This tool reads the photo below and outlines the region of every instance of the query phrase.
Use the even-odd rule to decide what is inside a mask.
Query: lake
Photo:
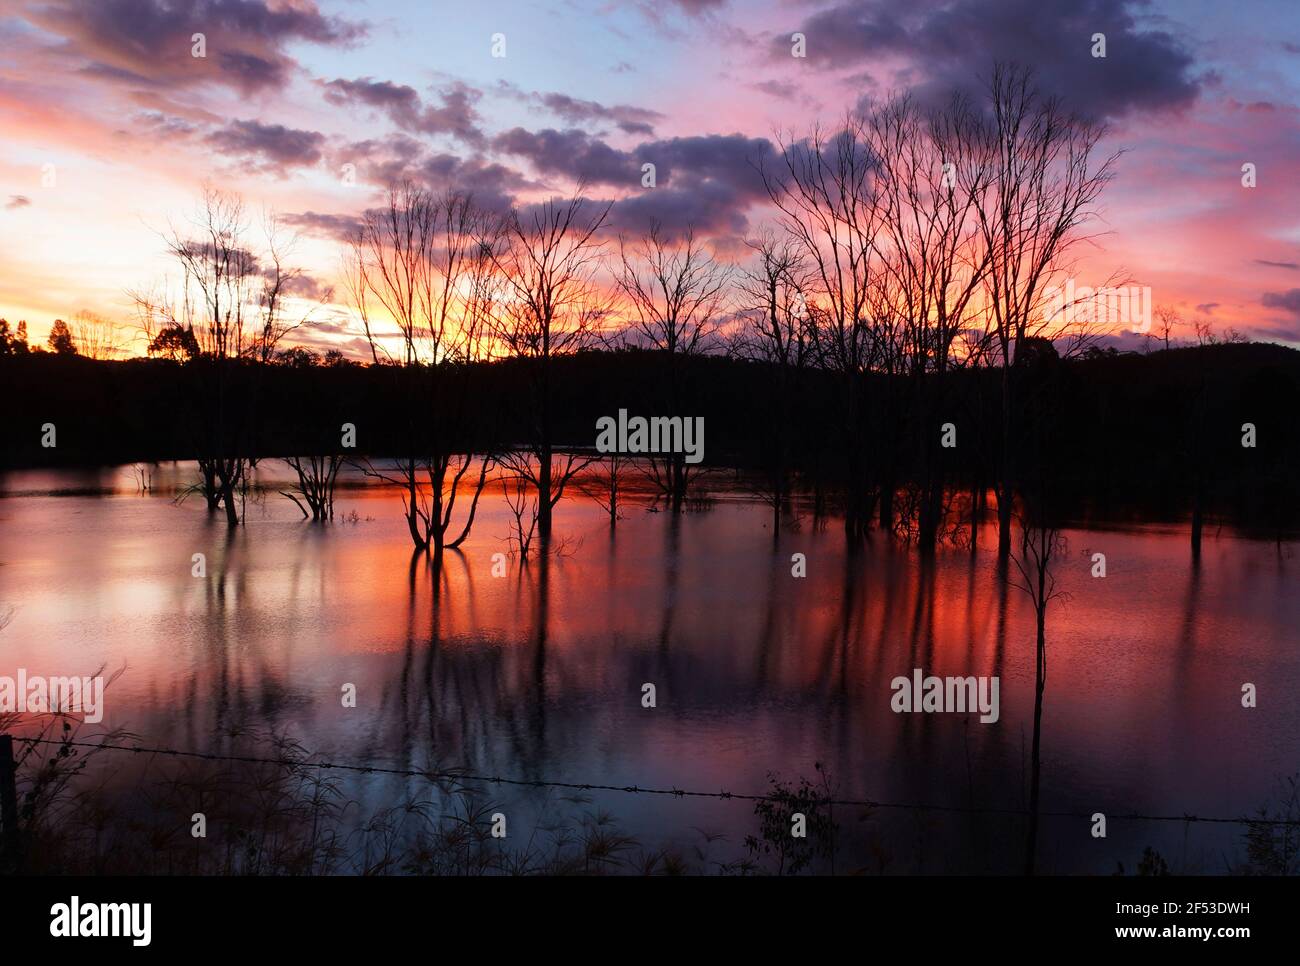
[[[470,540],[434,580],[423,558],[413,559],[397,492],[347,476],[332,525],[313,525],[274,490],[279,472],[267,460],[258,471],[265,494],[234,533],[179,491],[194,478],[193,466],[163,464],[151,492],[139,493],[130,470],[8,472],[0,485],[0,610],[13,609],[0,638],[0,675],[124,672],[108,687],[103,728],[127,728],[145,745],[220,752],[236,733],[288,736],[324,760],[418,770],[437,766],[514,779],[765,794],[770,781],[827,780],[836,798],[890,803],[888,808],[838,807],[837,872],[1020,872],[1022,819],[1001,812],[1025,807],[1033,712],[1034,624],[1029,597],[1000,576],[990,529],[977,550],[942,548],[931,561],[879,537],[850,555],[837,519],[816,527],[809,515],[773,537],[770,509],[720,479],[711,506],[677,517],[630,506],[614,532],[597,504],[576,492],[558,504],[555,527],[564,547],[545,564],[507,559],[506,576],[493,576],[493,554],[507,552],[508,511],[499,489],[488,489]],[[1062,592],[1048,609],[1042,788],[1044,818],[1038,860],[1044,872],[1129,873],[1150,845],[1177,871],[1221,873],[1245,859],[1242,826],[1120,819],[1121,815],[1242,817],[1277,799],[1279,781],[1300,770],[1300,601],[1295,543],[1251,542],[1226,529],[1208,529],[1200,567],[1192,567],[1184,527],[1066,529],[1067,549],[1055,567]],[[759,824],[751,801],[493,785],[490,795],[521,838],[563,814],[607,815],[638,844],[679,848],[709,863],[740,858]],[[894,713],[890,682],[919,668],[933,675],[998,676],[999,720],[981,724],[976,713]],[[421,792],[422,778],[337,773],[345,798],[358,804],[341,823]],[[112,778],[142,767],[143,756],[117,754]],[[1111,815],[1104,840],[1091,836],[1093,812]],[[1242,684],[1257,686],[1257,707],[1242,708]],[[792,577],[793,553],[805,554],[807,577]],[[1106,577],[1091,576],[1096,552],[1106,555]],[[206,555],[206,576],[192,576],[194,553]],[[354,684],[357,707],[343,707],[341,690]],[[643,684],[654,684],[655,707],[642,707]]]

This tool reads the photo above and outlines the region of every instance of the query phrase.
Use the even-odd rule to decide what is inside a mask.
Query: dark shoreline
[[[1048,413],[1021,406],[1012,422],[1024,473],[1047,467],[1060,514],[1067,517],[1094,511],[1104,518],[1130,516],[1176,521],[1188,512],[1196,477],[1203,479],[1203,511],[1233,525],[1277,533],[1300,526],[1300,351],[1268,342],[1177,348],[1144,355],[1101,352],[1076,360],[1038,353],[1015,370],[1020,398],[1052,397]],[[192,459],[196,456],[194,395],[203,381],[202,364],[143,359],[107,362],[35,352],[0,359],[0,404],[9,415],[0,431],[0,470],[66,468]],[[471,365],[461,411],[475,414],[468,424],[403,412],[396,368],[355,365],[242,365],[233,373],[248,407],[236,413],[239,456],[270,459],[293,453],[338,452],[338,428],[346,421],[357,426],[357,448],[344,453],[348,459],[405,452],[414,433],[456,437],[466,451],[498,450],[529,435],[527,369],[507,361]],[[704,465],[716,473],[767,474],[779,458],[793,478],[795,495],[816,490],[828,495],[831,510],[843,490],[837,467],[841,429],[834,373],[808,368],[784,401],[774,397],[772,367],[762,363],[708,355],[676,359],[691,390],[686,414],[703,416],[707,430]],[[998,369],[958,369],[945,377],[939,398],[916,399],[908,380],[868,374],[863,381],[877,407],[866,416],[880,430],[868,458],[902,491],[931,473],[916,411],[957,426],[957,446],[944,452],[939,471],[950,489],[975,491],[995,481],[999,395]],[[664,359],[653,352],[622,350],[585,352],[555,359],[554,435],[558,449],[593,447],[598,419],[621,408],[657,414]],[[784,417],[793,428],[794,446],[785,458],[773,452],[773,424]],[[41,447],[42,425],[57,426],[57,447]],[[1256,447],[1241,446],[1244,423],[1256,426]]]

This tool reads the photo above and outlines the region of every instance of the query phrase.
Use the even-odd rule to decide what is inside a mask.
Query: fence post
[[[0,735],[0,828],[3,834],[2,849],[4,857],[12,861],[16,861],[19,853],[18,816],[16,786],[16,765],[13,750],[13,739],[9,734]]]

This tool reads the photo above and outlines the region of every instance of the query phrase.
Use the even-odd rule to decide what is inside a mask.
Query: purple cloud
[[[730,186],[710,179],[682,187],[665,187],[645,190],[617,201],[611,210],[609,223],[612,228],[633,233],[641,233],[656,223],[668,239],[680,238],[690,228],[704,235],[742,235],[748,227],[747,207]]]
[[[625,133],[649,135],[654,134],[654,124],[664,119],[665,115],[657,111],[625,104],[606,105],[596,101],[577,98],[558,92],[528,92],[509,82],[500,81],[497,88],[500,93],[552,113],[571,125],[577,125],[604,122],[612,123]]]
[[[1032,66],[1044,92],[1062,96],[1070,106],[1086,114],[1115,117],[1135,110],[1179,108],[1190,104],[1199,94],[1199,82],[1191,76],[1192,58],[1180,41],[1165,31],[1142,29],[1132,9],[1142,5],[1134,0],[1081,0],[1077,3],[1045,3],[1040,0],[958,0],[942,4],[918,4],[911,0],[846,0],[811,14],[796,30],[805,34],[809,64],[835,68],[859,68],[896,55],[907,60],[920,80],[914,88],[921,98],[937,102],[953,90],[977,90],[995,60]],[[773,59],[791,61],[790,33],[784,32],[771,39]],[[1106,35],[1106,58],[1092,57],[1093,34]]]
[[[628,151],[619,150],[578,129],[530,131],[517,127],[492,139],[493,149],[528,159],[541,175],[557,175],[591,185],[620,188],[631,193],[615,205],[610,217],[611,227],[640,232],[656,221],[671,236],[679,235],[691,226],[706,234],[740,234],[748,227],[747,209],[768,197],[758,167],[774,163],[777,151],[769,140],[736,134],[684,137],[645,142]],[[642,188],[642,164],[654,163],[656,187]]]
[[[640,162],[633,154],[613,148],[603,141],[575,128],[562,131],[547,128],[533,133],[519,126],[496,136],[490,144],[494,150],[528,159],[540,174],[560,175],[576,180],[584,180],[590,183],[629,187],[638,185],[641,177]]]
[[[322,156],[320,149],[325,137],[318,132],[288,128],[282,125],[269,125],[254,121],[236,121],[209,135],[204,139],[225,154],[236,155],[255,160],[260,167],[276,170],[282,173],[289,168],[313,165],[319,162]]]
[[[1278,308],[1295,315],[1300,316],[1300,288],[1294,288],[1284,292],[1265,292],[1260,301],[1265,307]]]
[[[497,136],[491,143],[494,150],[526,158],[543,174],[561,175],[571,179],[630,189],[640,187],[643,163],[655,164],[656,183],[661,186],[675,183],[674,179],[713,180],[730,186],[740,198],[752,200],[766,193],[755,165],[770,162],[775,156],[773,146],[767,139],[746,137],[738,134],[693,136],[645,142],[628,151],[617,149],[579,129],[530,131],[518,127]]]
[[[361,225],[361,216],[323,213],[308,211],[306,212],[288,214],[281,216],[285,224],[298,229],[307,234],[333,239],[339,241],[348,241],[359,232]]]
[[[485,139],[479,125],[480,117],[475,106],[482,92],[461,82],[452,83],[437,92],[441,102],[439,106],[426,106],[413,87],[363,77],[352,80],[336,79],[324,85],[326,99],[335,105],[364,104],[383,112],[402,130],[427,134],[449,134],[470,145],[481,146]]]
[[[61,56],[82,61],[81,70],[130,83],[173,86],[217,82],[247,93],[284,86],[298,64],[285,50],[293,41],[345,47],[366,35],[364,25],[322,14],[313,0],[271,4],[266,0],[99,0],[89,3],[78,0],[29,0],[19,14],[39,28],[62,38],[62,43],[51,49]],[[205,57],[193,56],[194,34],[204,34]]]

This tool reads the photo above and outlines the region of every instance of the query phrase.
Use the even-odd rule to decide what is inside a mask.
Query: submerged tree
[[[770,198],[778,210],[778,223],[791,239],[806,269],[806,303],[819,364],[836,375],[839,407],[829,420],[840,434],[836,442],[844,498],[845,530],[851,542],[864,538],[872,511],[872,474],[890,458],[888,448],[879,448],[866,430],[870,407],[868,373],[875,365],[880,344],[872,332],[873,318],[869,306],[876,265],[875,239],[882,214],[874,181],[876,160],[863,142],[863,118],[850,114],[841,128],[830,133],[816,126],[804,139],[780,138],[781,164],[760,171]]]
[[[522,449],[503,458],[507,471],[527,481],[537,494],[537,534],[543,555],[550,549],[553,512],[568,486],[590,460],[573,452],[564,453],[557,448],[554,405],[556,360],[590,346],[608,311],[609,300],[595,280],[604,250],[598,237],[611,205],[591,206],[583,200],[580,187],[569,200],[553,198],[525,210],[513,209],[501,247],[492,251],[502,296],[494,302],[491,327],[497,349],[524,365],[530,394],[528,410],[529,435]]]
[[[808,286],[803,259],[795,242],[768,230],[747,243],[754,253],[751,264],[740,276],[738,283],[739,309],[747,323],[731,346],[737,354],[771,365],[776,382],[768,399],[772,436],[765,469],[765,498],[772,506],[774,539],[793,490],[794,438],[790,400],[800,389],[801,376],[813,361],[813,340],[805,290]]]
[[[1019,346],[1031,339],[1064,339],[1080,347],[1092,336],[1087,322],[1071,312],[1053,316],[1048,307],[1048,289],[1067,270],[1070,251],[1088,239],[1082,229],[1096,217],[1095,203],[1111,179],[1117,155],[1097,156],[1097,148],[1106,131],[1104,126],[1068,112],[1060,100],[1041,95],[1028,68],[1000,64],[994,67],[988,86],[985,115],[971,137],[962,138],[954,163],[957,182],[976,195],[975,213],[989,262],[982,291],[1001,370],[1001,417],[997,483],[1000,556],[1011,553],[1012,516],[1018,467],[1013,416],[1018,405],[1014,366]]]
[[[251,229],[242,197],[206,185],[195,215],[183,227],[171,226],[162,236],[168,252],[181,270],[177,284],[166,281],[128,293],[136,305],[137,327],[150,356],[184,362],[186,382],[177,403],[185,413],[200,477],[198,486],[211,512],[223,509],[229,526],[239,524],[257,460],[257,432],[262,416],[259,410],[259,374],[272,359],[277,343],[291,330],[309,322],[310,313],[288,323],[285,302],[291,283],[303,274],[286,263],[287,244],[281,238],[274,216],[266,217],[266,239],[258,239]],[[120,344],[116,330],[91,315],[81,319],[79,338],[97,354],[115,352]]]
[[[885,389],[895,408],[876,428],[892,451],[909,439],[914,479],[912,510],[902,526],[916,534],[923,550],[933,549],[945,512],[946,473],[940,458],[940,429],[950,411],[946,378],[954,363],[954,344],[964,328],[989,260],[981,241],[974,213],[978,191],[958,183],[952,161],[975,128],[974,114],[965,99],[957,97],[944,109],[925,113],[907,96],[899,96],[867,112],[861,135],[876,160],[875,186],[880,214],[879,230],[873,238],[878,267],[870,305],[878,360],[888,378],[896,376],[902,381]],[[881,525],[889,528],[895,478],[887,471],[881,478]],[[900,437],[899,427],[910,421],[910,432]]]
[[[280,491],[300,508],[304,516],[316,521],[332,520],[334,515],[334,493],[338,474],[345,460],[340,454],[285,458],[284,462],[296,472],[296,492]]]
[[[591,463],[587,471],[583,475],[580,486],[583,492],[597,503],[608,515],[611,530],[616,527],[618,521],[622,516],[622,508],[628,476],[634,462],[628,457],[618,453],[611,453]]]
[[[711,257],[690,229],[681,240],[672,240],[657,222],[652,224],[642,238],[634,243],[619,239],[620,268],[618,285],[629,306],[631,336],[640,344],[653,350],[662,361],[664,390],[660,403],[670,417],[690,418],[683,408],[691,398],[686,360],[709,349],[723,307],[728,271]],[[692,470],[682,451],[647,460],[654,481],[674,513],[682,511]]]
[[[491,252],[501,231],[494,217],[475,204],[469,194],[450,190],[440,196],[408,182],[390,187],[383,207],[368,211],[352,244],[347,272],[348,285],[368,338],[374,362],[388,365],[402,409],[394,414],[404,449],[394,468],[367,464],[367,474],[401,487],[409,535],[417,551],[431,551],[435,566],[440,566],[444,550],[459,547],[470,534],[480,498],[494,463],[492,453],[481,445],[484,428],[468,397],[471,367],[485,356],[486,326],[491,300]],[[468,481],[471,490],[467,509],[459,519],[455,513],[462,483]],[[397,330],[380,328],[387,318]]]
[[[167,322],[192,333],[199,350],[198,366],[191,370],[196,382],[189,399],[203,492],[210,510],[223,507],[229,527],[239,524],[252,447],[248,385],[240,364],[248,344],[253,287],[258,276],[257,258],[250,249],[244,203],[240,196],[206,187],[196,218],[184,232],[173,227],[165,238],[170,252],[182,268],[181,316]]]

